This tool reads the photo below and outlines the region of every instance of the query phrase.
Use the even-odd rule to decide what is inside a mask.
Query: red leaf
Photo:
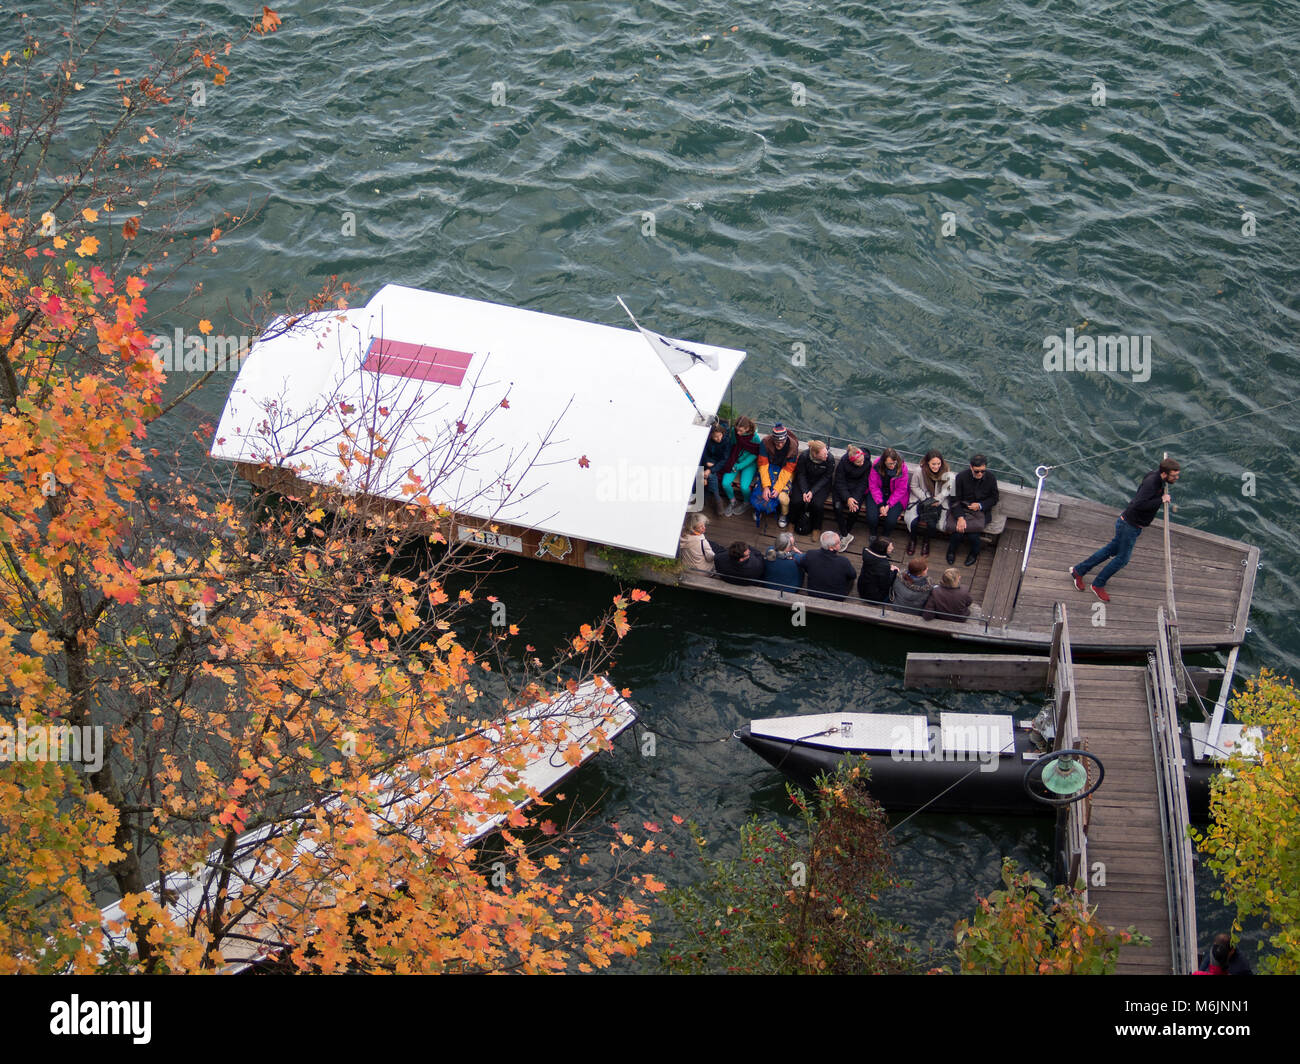
[[[588,457],[584,455],[578,459],[578,463],[581,468],[588,468],[590,464]]]

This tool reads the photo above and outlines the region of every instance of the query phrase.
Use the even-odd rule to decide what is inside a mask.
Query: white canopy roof
[[[292,468],[305,480],[407,502],[421,492],[463,516],[506,522],[641,552],[673,557],[708,430],[645,337],[638,332],[388,284],[363,308],[307,315],[289,330],[281,319],[253,345],[227,400],[212,448],[214,458]],[[703,414],[715,413],[745,352],[690,342],[686,347],[717,363],[716,371],[701,361],[680,375]],[[370,451],[383,461],[363,460]]]

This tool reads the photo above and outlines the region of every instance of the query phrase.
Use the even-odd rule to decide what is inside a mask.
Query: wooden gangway
[[[1179,736],[1176,672],[1182,667],[1173,657],[1169,623],[1161,606],[1156,617],[1156,648],[1145,666],[1073,665],[1073,702],[1079,745],[1102,760],[1107,775],[1096,793],[1078,805],[1086,844],[1082,862],[1075,866],[1102,923],[1119,928],[1132,927],[1150,939],[1149,946],[1128,945],[1120,950],[1118,974],[1188,974],[1196,960],[1196,926],[1184,764]]]
[[[1105,925],[1135,929],[1150,939],[1150,945],[1121,948],[1117,972],[1131,974],[1186,974],[1196,962],[1196,927],[1183,752],[1178,722],[1176,672],[1182,671],[1172,648],[1170,625],[1162,605],[1156,611],[1151,641],[1156,645],[1146,665],[1078,664],[1073,661],[1070,620],[1063,602],[1055,610],[1050,656],[909,654],[905,681],[908,686],[988,690],[1048,690],[1054,710],[1053,750],[1081,749],[1098,758],[1106,773],[1095,793],[1058,812],[1055,862],[1057,879],[1077,886]],[[1203,691],[1215,676],[1211,670],[1186,670],[1190,687]]]

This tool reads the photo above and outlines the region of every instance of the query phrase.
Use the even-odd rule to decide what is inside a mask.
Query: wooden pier
[[[1027,544],[1034,493],[1016,485],[1000,484],[1001,500],[993,518],[996,534],[988,535],[976,565],[964,567],[965,547],[959,548],[955,564],[977,608],[969,620],[924,620],[918,614],[861,600],[854,589],[842,603],[770,588],[728,584],[712,573],[643,571],[645,579],[788,608],[797,600],[810,612],[980,643],[1046,650],[1050,643],[1056,604],[1065,600],[1074,621],[1074,650],[1090,654],[1145,652],[1155,645],[1151,611],[1166,598],[1167,568],[1162,548],[1162,521],[1158,520],[1140,536],[1131,560],[1108,587],[1113,601],[1103,605],[1091,592],[1077,593],[1067,570],[1112,538],[1118,510],[1090,501],[1048,493],[1042,496],[1032,545]],[[1260,552],[1253,546],[1174,523],[1170,528],[1173,580],[1179,588],[1178,628],[1183,651],[1208,651],[1242,644]],[[707,537],[717,545],[742,540],[761,553],[771,546],[780,530],[775,514],[756,524],[752,510],[742,516],[710,518]],[[931,582],[937,583],[946,566],[947,535],[935,535],[928,558]],[[864,520],[859,520],[847,556],[860,571],[868,534]],[[894,530],[892,561],[905,570],[907,535],[901,528]],[[815,536],[796,536],[796,548],[806,552],[819,547]],[[608,568],[589,551],[587,568]],[[822,528],[835,530],[834,518],[828,508]]]
[[[1080,888],[1104,924],[1121,929],[1131,927],[1151,939],[1148,945],[1121,948],[1117,971],[1126,974],[1185,974],[1195,969],[1196,927],[1185,777],[1177,714],[1176,660],[1164,607],[1158,607],[1152,628],[1154,648],[1146,665],[1078,665],[1073,662],[1070,625],[1063,603],[1056,608],[1050,657],[1035,659],[1006,656],[963,657],[908,655],[908,686],[992,688],[1050,691],[1055,707],[1055,750],[1082,749],[1098,758],[1106,771],[1100,787],[1090,796],[1069,806],[1057,817],[1057,877]],[[1194,687],[1202,687],[1209,673],[1190,675]]]

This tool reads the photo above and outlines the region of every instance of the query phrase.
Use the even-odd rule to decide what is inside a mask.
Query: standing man
[[[1165,458],[1157,469],[1146,475],[1134,497],[1116,521],[1114,538],[1080,565],[1071,568],[1069,572],[1077,590],[1085,591],[1084,575],[1108,558],[1113,558],[1092,584],[1091,589],[1102,602],[1110,602],[1110,596],[1104,587],[1111,577],[1128,563],[1141,530],[1150,525],[1162,504],[1172,501],[1167,488],[1178,481],[1180,474],[1180,465],[1175,459]]]

